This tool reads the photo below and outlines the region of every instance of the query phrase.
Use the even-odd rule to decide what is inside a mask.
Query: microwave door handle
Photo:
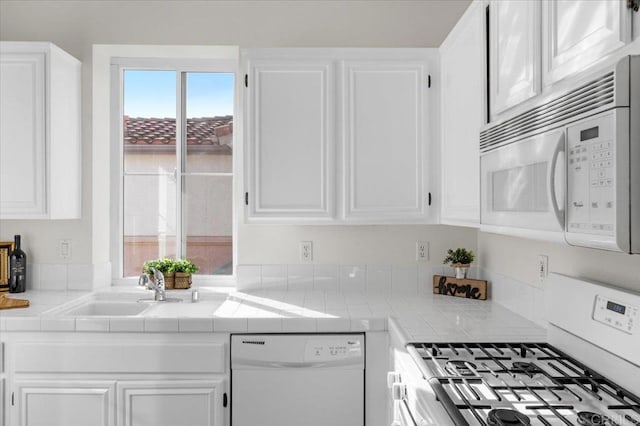
[[[558,204],[555,187],[555,178],[558,159],[560,152],[565,152],[565,136],[564,131],[560,137],[556,147],[553,154],[551,164],[550,170],[549,187],[549,192],[551,196],[552,206],[557,219],[559,224],[564,228],[564,212]]]

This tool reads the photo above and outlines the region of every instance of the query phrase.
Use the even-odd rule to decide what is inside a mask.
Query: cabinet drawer
[[[12,350],[13,370],[17,373],[223,373],[225,366],[225,343],[170,343],[162,342],[144,343],[110,344],[88,342],[50,343],[21,342],[14,345]]]

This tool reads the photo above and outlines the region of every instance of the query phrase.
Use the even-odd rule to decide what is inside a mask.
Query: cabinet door
[[[53,425],[76,426],[114,426],[115,388],[114,382],[100,381],[63,380],[55,381],[28,381],[16,381],[16,400],[12,416],[12,425],[17,426],[49,426]]]
[[[5,383],[5,379],[3,378],[1,379],[0,380],[0,426],[4,426],[5,424],[5,417],[7,416],[6,411],[7,413],[6,407],[8,407],[9,406],[5,404],[5,395],[4,391]]]
[[[119,426],[173,426],[178,425],[201,426],[222,426],[224,420],[223,411],[223,388],[224,382],[220,380],[195,380],[191,381],[156,381],[118,382],[118,411],[120,418]]]
[[[332,61],[304,60],[274,60],[249,60],[248,98],[249,106],[248,130],[249,150],[248,214],[250,218],[283,218],[309,220],[328,220],[334,216],[334,150],[335,140],[333,118],[334,75]]]
[[[0,58],[0,131],[0,214],[4,217],[14,217],[22,215],[42,215],[46,214],[45,190],[45,55],[40,53],[3,53]]]
[[[506,1],[501,0],[491,0],[490,5],[490,48],[490,88],[491,114],[492,118],[512,107],[534,96],[540,92],[540,2],[536,0]]]
[[[604,0],[572,1],[551,0],[543,2],[543,76],[545,87],[585,68],[631,40],[631,10],[626,7],[626,0]]]
[[[441,94],[442,119],[441,124],[442,141],[441,150],[441,222],[449,224],[477,226],[480,220],[479,151],[479,131],[485,121],[486,87],[484,82],[486,65],[485,55],[484,8],[482,2],[474,2],[451,32],[440,48],[442,89]]]
[[[343,66],[343,92],[342,119],[343,143],[342,149],[343,175],[343,204],[345,218],[371,220],[425,218],[425,171],[423,166],[426,159],[425,132],[424,128],[425,116],[424,100],[426,87],[427,66],[424,62],[406,61],[390,61],[364,62],[346,61]]]

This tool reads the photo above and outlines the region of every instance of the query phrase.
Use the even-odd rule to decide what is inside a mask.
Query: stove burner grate
[[[572,358],[547,343],[491,343],[463,342],[441,343],[428,342],[409,344],[415,349],[414,358],[427,370],[427,378],[441,404],[456,424],[491,425],[518,425],[542,424],[546,426],[553,424],[592,426],[621,426],[627,422],[640,426],[634,415],[640,413],[640,397],[634,395]],[[626,420],[620,423],[612,418],[596,412],[607,413],[607,410],[625,410],[620,416]],[[514,409],[523,405],[528,415]],[[463,423],[472,417],[476,420],[472,423]],[[596,411],[589,413],[580,409],[588,409]],[[501,418],[497,413],[504,413],[506,418]],[[585,404],[593,407],[576,407]],[[545,414],[535,413],[539,410]]]
[[[446,362],[446,365],[452,369],[461,376],[473,376],[476,374],[472,370],[476,370],[477,366],[473,363],[468,361],[462,360],[450,360]]]
[[[495,409],[488,412],[487,421],[489,425],[530,425],[531,423],[529,418],[525,415],[519,412],[514,410],[504,409]]]
[[[529,362],[512,362],[512,371],[515,373],[522,373],[526,374],[531,377],[536,374],[541,372],[540,368],[536,364]]]

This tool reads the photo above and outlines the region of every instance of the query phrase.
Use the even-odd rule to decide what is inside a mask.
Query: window
[[[128,64],[115,67],[119,99],[118,105],[120,164],[120,214],[118,242],[122,277],[138,276],[145,260],[164,257],[187,258],[199,266],[199,275],[231,275],[233,271],[233,145],[234,73],[204,68],[188,69],[164,67],[132,66]]]

